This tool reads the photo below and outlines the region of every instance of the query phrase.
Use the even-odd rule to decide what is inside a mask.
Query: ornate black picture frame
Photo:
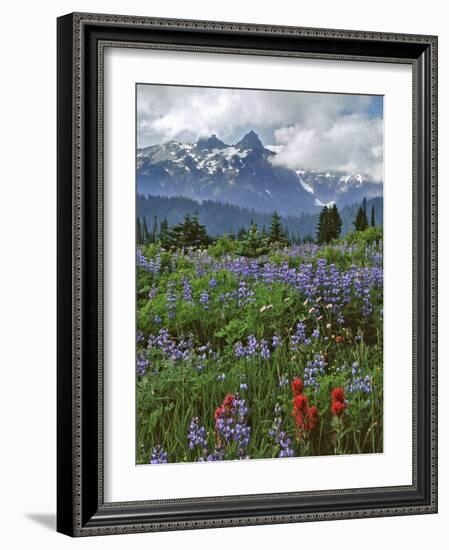
[[[80,536],[294,522],[429,513],[437,513],[437,37],[430,36],[185,20],[75,13],[58,18],[58,169],[58,427],[58,458],[57,531],[72,536]],[[114,44],[118,47],[152,47],[176,50],[301,57],[387,63],[404,63],[413,66],[413,285],[413,414],[413,483],[409,486],[269,494],[261,487],[261,494],[154,501],[149,493],[147,501],[105,503],[103,492],[103,224],[102,122],[103,54],[105,44]]]

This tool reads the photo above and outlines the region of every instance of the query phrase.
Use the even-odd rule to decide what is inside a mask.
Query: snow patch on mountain
[[[299,181],[302,187],[309,193],[314,194],[314,191],[312,187],[305,182],[301,176],[302,172],[303,173],[305,172],[303,171],[298,170],[296,171],[298,175]]]
[[[361,174],[351,174],[321,170],[290,169],[278,166],[273,160],[283,146],[276,145],[264,146],[255,132],[251,131],[235,144],[226,144],[215,135],[201,138],[195,143],[181,143],[175,140],[139,149],[136,154],[138,193],[145,196],[158,195],[169,197],[181,196],[199,201],[210,200],[225,202],[262,212],[270,212],[276,209],[282,215],[297,215],[301,212],[317,212],[320,207],[336,203],[339,207],[382,195],[382,184],[369,181]]]

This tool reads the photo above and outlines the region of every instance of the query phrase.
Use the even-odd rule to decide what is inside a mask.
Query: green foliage
[[[366,199],[364,199],[362,206],[359,207],[356,217],[353,223],[354,226],[356,231],[365,231],[369,226],[366,209]]]
[[[213,240],[208,236],[204,225],[200,224],[196,215],[192,217],[187,213],[183,222],[168,230],[161,237],[161,241],[164,247],[172,249],[178,248],[189,247],[196,248],[209,245]]]
[[[142,243],[145,244],[149,244],[150,241],[149,236],[146,218],[145,215],[143,219],[142,230]]]
[[[290,243],[287,237],[281,222],[281,218],[275,210],[272,215],[268,237],[268,243],[272,245],[284,246],[288,246]],[[265,226],[261,236],[265,238]]]
[[[208,249],[209,253],[212,257],[218,258],[225,255],[237,252],[239,247],[238,243],[235,239],[231,239],[228,235],[223,235],[216,240],[214,244],[210,245]]]
[[[383,226],[375,226],[373,227],[367,227],[365,230],[352,232],[345,236],[344,240],[349,243],[352,244],[367,245],[378,244],[382,242],[383,236]]]
[[[253,224],[250,228],[247,234],[244,235],[239,243],[238,254],[244,256],[251,258],[255,258],[266,254],[269,250],[268,242],[266,238],[263,238],[260,234],[258,230],[257,225]]]
[[[338,239],[340,235],[342,226],[342,220],[335,203],[332,207],[324,206],[320,214],[317,227],[316,234],[317,242],[320,244],[330,243],[333,239]]]
[[[136,241],[137,245],[139,245],[143,244],[142,228],[139,217],[137,217],[136,220]]]
[[[137,463],[147,464],[154,445],[161,445],[167,450],[170,462],[192,461],[204,458],[200,449],[189,449],[187,435],[192,417],[198,416],[205,427],[208,450],[215,447],[214,412],[228,393],[239,394],[247,401],[250,411],[251,440],[247,452],[251,458],[278,457],[279,448],[268,434],[273,424],[273,409],[279,404],[285,430],[291,439],[296,456],[383,452],[382,408],[383,400],[382,296],[373,296],[374,312],[369,318],[362,317],[354,302],[346,307],[343,325],[339,324],[332,308],[327,308],[324,299],[313,306],[320,308],[319,315],[311,312],[311,304],[290,284],[240,277],[215,260],[245,252],[260,265],[266,262],[298,269],[303,263],[315,265],[322,257],[339,269],[372,265],[373,255],[382,251],[382,226],[370,227],[324,246],[311,245],[314,254],[295,257],[288,255],[291,250],[270,245],[253,225],[240,242],[224,235],[206,249],[185,253],[164,246],[160,241],[140,247],[144,256],[160,266],[153,272],[137,268],[137,329],[144,337],[137,345],[137,354],[144,354],[149,362],[148,371],[137,381]],[[317,387],[306,387],[304,391],[312,405],[318,405],[319,426],[305,441],[297,437],[292,411],[292,393],[290,383],[296,376],[304,379],[306,367],[318,357],[323,358],[324,366]],[[349,405],[340,419],[332,415],[330,393],[337,385],[346,388],[353,382],[352,367],[355,363],[372,387],[371,393],[355,392],[346,394]],[[159,334],[165,328],[177,344],[190,338],[195,348],[187,360],[177,360],[165,355],[156,346],[148,347],[148,338]],[[281,341],[268,358],[254,357],[236,357],[235,350],[237,342],[247,343],[249,335],[271,342],[275,334]],[[299,322],[304,323],[309,342],[292,350],[291,339]],[[175,298],[175,316],[169,316],[168,288]],[[184,298],[186,281],[190,289],[191,299]],[[200,302],[205,292],[209,297],[207,304]],[[241,287],[242,279],[246,289],[242,299]],[[315,329],[319,336],[310,336]],[[282,386],[282,379],[290,382]],[[201,350],[206,345],[210,351]]]
[[[271,221],[271,214],[264,212],[257,212],[252,209],[240,207],[236,205],[207,200],[200,202],[183,197],[137,196],[137,214],[142,222],[144,215],[148,221],[152,221],[157,214],[159,221],[166,220],[169,226],[174,226],[182,222],[188,213],[198,212],[198,220],[205,225],[208,235],[217,237],[227,233],[228,235],[237,234],[239,230],[248,231],[251,221],[257,225],[262,234],[264,225],[268,233]],[[304,213],[298,212],[298,216],[282,216],[282,225],[286,238],[293,243],[300,243],[306,241],[315,236],[319,213],[317,208],[317,213]],[[341,236],[353,229],[353,222],[360,204],[351,204],[338,208],[342,220]],[[376,214],[376,223],[382,225],[383,205],[382,197],[367,200],[367,207],[375,206]]]

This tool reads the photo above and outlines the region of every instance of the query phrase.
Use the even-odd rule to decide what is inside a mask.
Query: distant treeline
[[[263,233],[264,228],[268,231],[270,226],[272,214],[257,212],[251,209],[243,208],[227,203],[223,203],[207,200],[200,202],[185,197],[172,197],[152,196],[146,197],[139,195],[137,199],[137,217],[145,221],[150,232],[156,223],[159,229],[161,223],[165,222],[170,227],[181,223],[187,214],[197,215],[199,220],[205,227],[209,235],[213,237],[219,236],[225,233],[229,235],[237,235],[242,229],[247,230],[255,223]],[[320,214],[301,214],[297,217],[289,216],[281,216],[282,225],[289,240],[293,242],[301,242],[305,240],[315,239],[317,226]],[[353,224],[362,203],[344,206],[339,212],[342,220],[341,232],[342,236],[355,228]],[[374,198],[366,201],[366,209],[370,214],[374,206],[376,225],[383,225],[383,198]]]

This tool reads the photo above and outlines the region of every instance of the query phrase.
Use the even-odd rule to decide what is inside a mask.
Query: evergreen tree
[[[200,224],[196,215],[192,217],[187,213],[183,222],[168,230],[165,241],[166,245],[170,248],[199,247],[207,245],[211,243],[212,239],[208,236],[204,225]]]
[[[237,240],[242,241],[240,240],[244,240],[247,234],[247,231],[243,227],[239,229],[237,236]]]
[[[340,237],[342,226],[342,220],[335,203],[328,212],[329,220],[329,242],[334,239],[338,239]]]
[[[168,244],[167,239],[168,238],[169,226],[166,218],[160,223],[159,240],[163,248],[168,248]]]
[[[243,256],[253,258],[266,254],[269,250],[267,238],[262,238],[258,230],[257,225],[253,224],[241,242],[238,253]]]
[[[142,243],[146,245],[147,244],[149,243],[149,237],[147,224],[145,215],[143,218],[142,235]]]
[[[152,238],[152,242],[156,243],[158,239],[158,222],[157,215],[154,215],[153,223]]]
[[[359,207],[355,220],[353,223],[356,231],[363,231],[368,228],[368,221],[366,213],[366,202],[365,199],[363,205]]]
[[[286,246],[289,244],[288,240],[285,235],[281,222],[281,218],[275,210],[272,215],[269,232],[269,237],[268,239],[270,244],[277,244],[282,246]]]
[[[328,213],[328,207],[324,206],[321,211],[319,217],[316,233],[316,239],[319,245],[328,242],[327,238],[329,230],[328,229],[329,216]]]
[[[374,227],[376,226],[375,217],[375,209],[374,205],[372,205],[371,214],[371,220],[370,224],[373,228]]]
[[[142,241],[142,229],[139,216],[138,218],[137,216],[136,223],[136,242],[138,245],[143,244]]]
[[[325,244],[330,242],[334,239],[338,239],[340,235],[342,226],[342,220],[335,203],[332,207],[324,206],[320,214],[317,227],[316,236],[317,242],[320,244]]]

